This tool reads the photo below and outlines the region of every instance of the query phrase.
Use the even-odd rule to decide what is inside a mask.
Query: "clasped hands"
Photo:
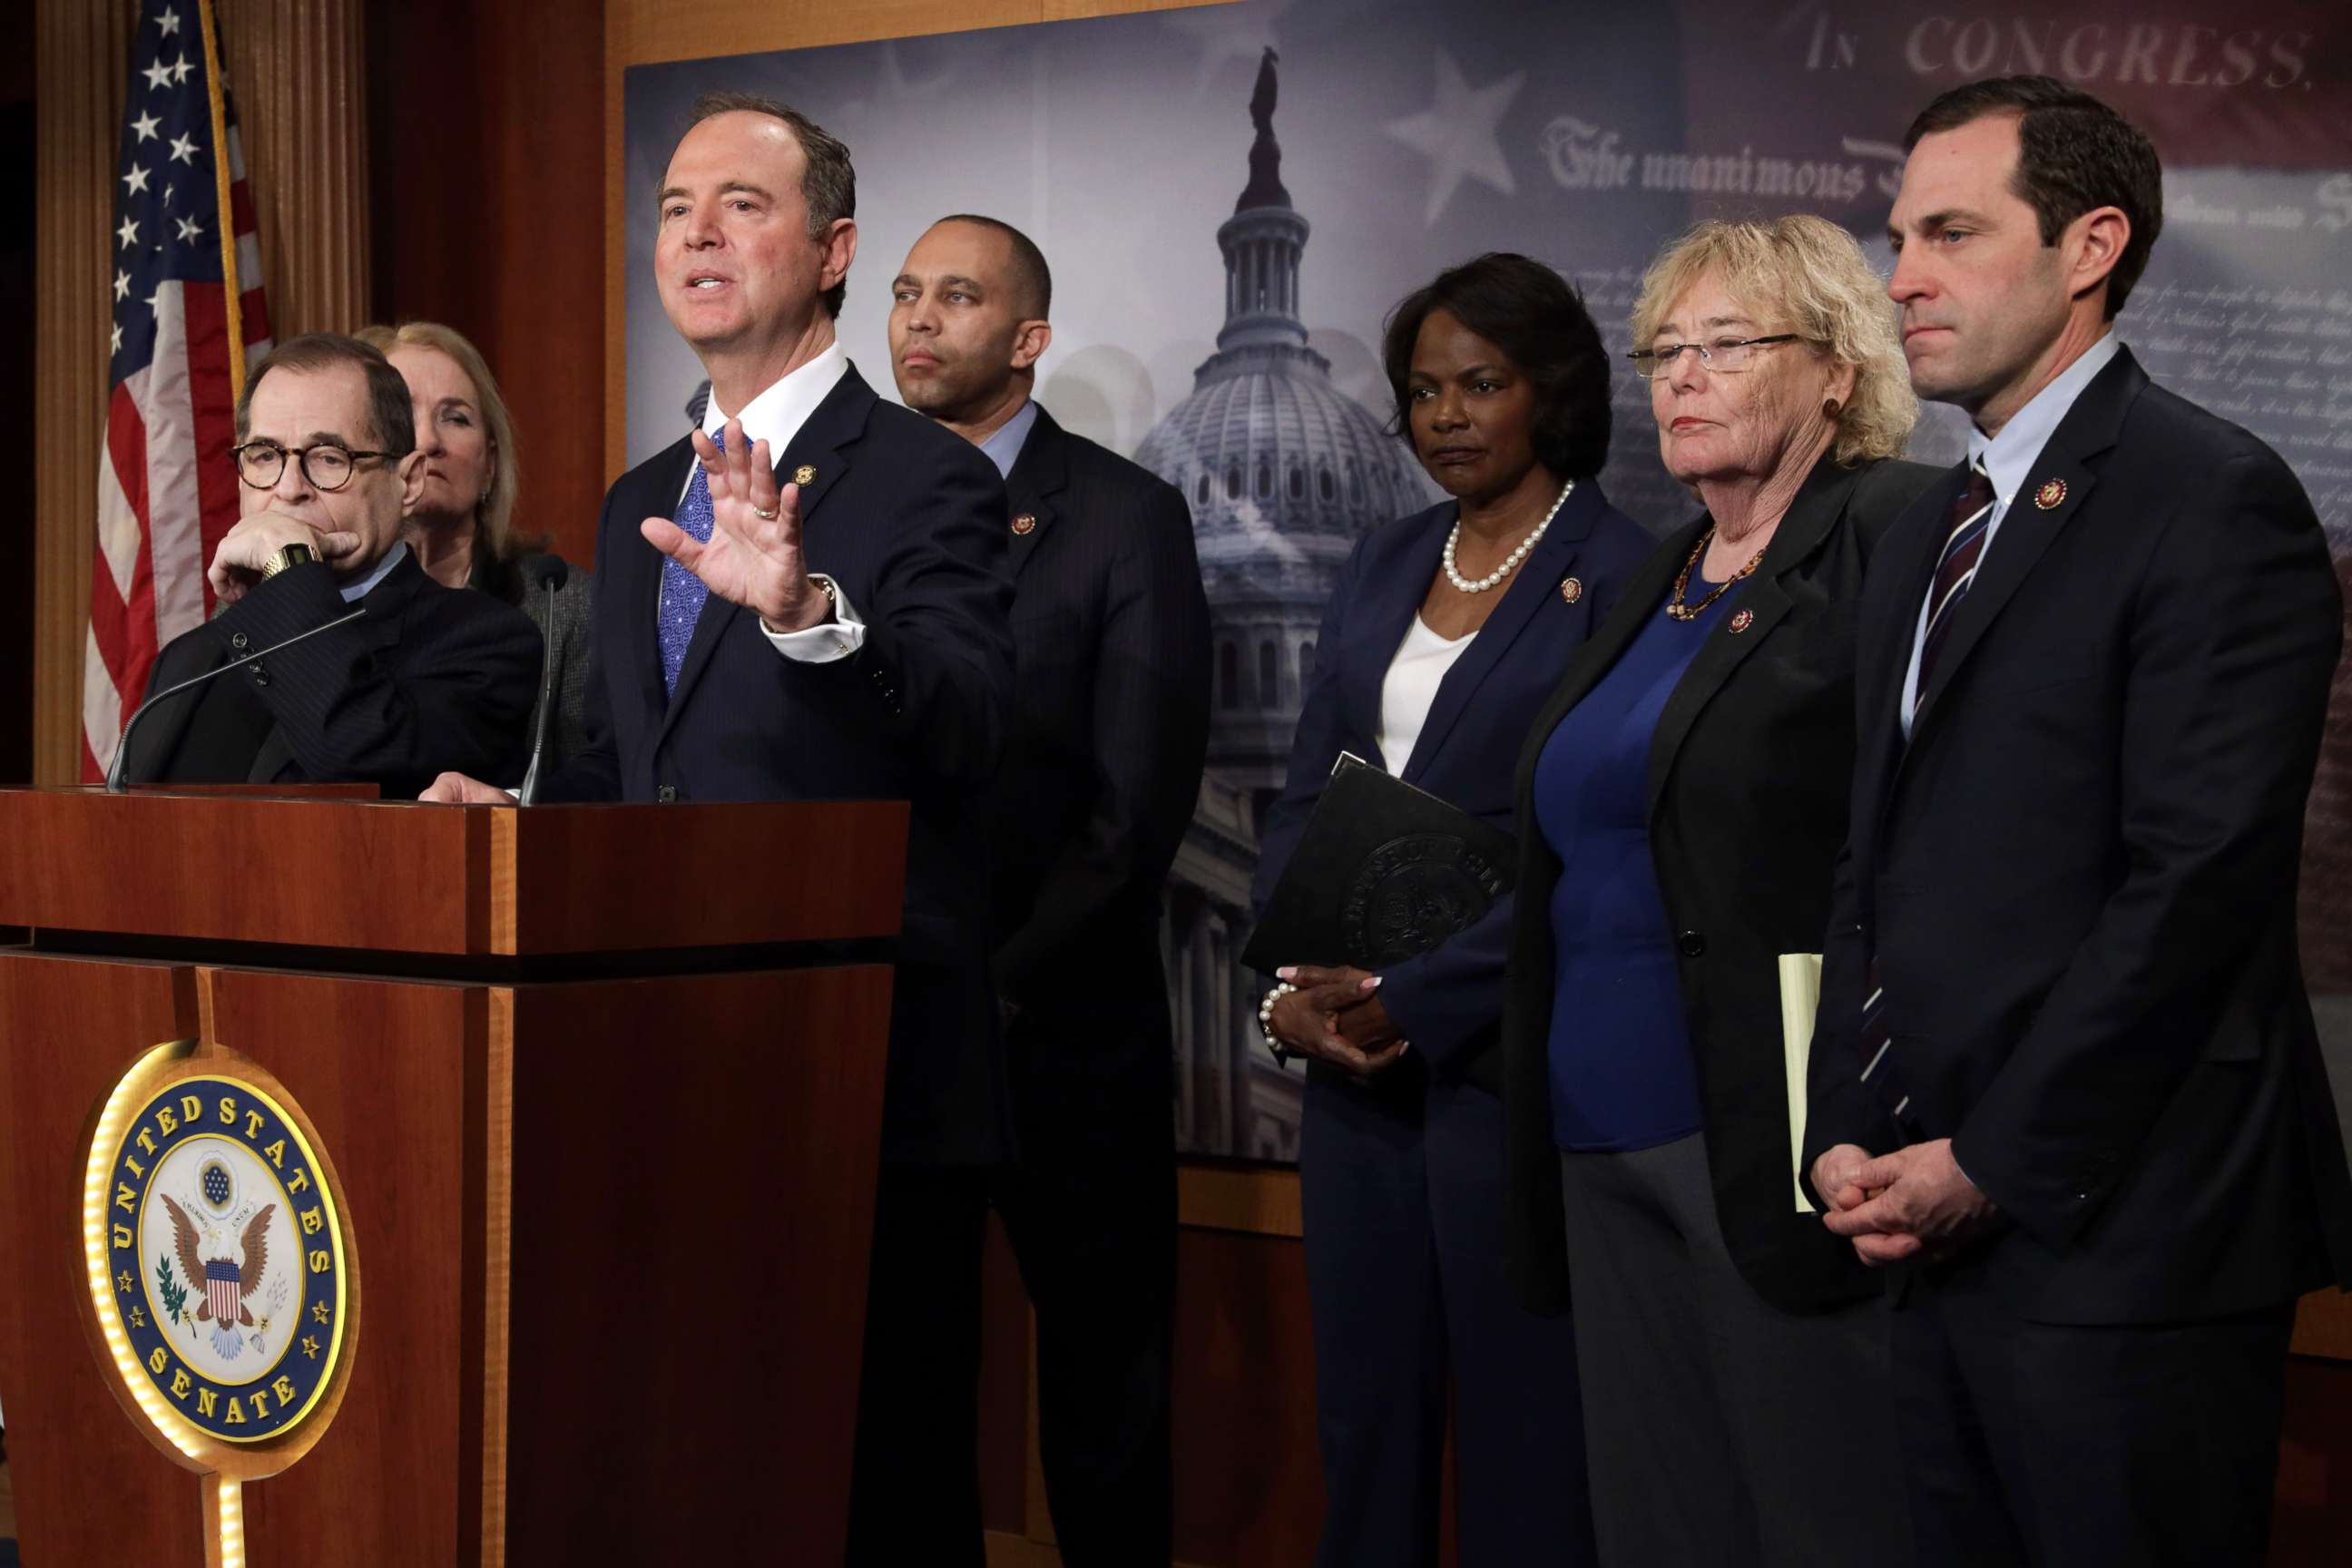
[[[667,517],[648,517],[640,525],[641,534],[650,544],[699,578],[714,596],[755,610],[769,631],[782,634],[810,629],[832,616],[832,603],[806,571],[803,550],[798,484],[777,486],[767,442],[747,442],[739,419],[727,422],[723,450],[698,428],[690,437],[705,472],[713,509],[713,531],[709,542],[698,541]]]
[[[1266,1025],[1285,1047],[1367,1079],[1392,1066],[1409,1047],[1387,1015],[1377,994],[1381,977],[1349,966],[1292,965],[1277,970],[1278,977],[1297,988],[1276,1000]]]
[[[1994,1216],[1997,1207],[1964,1173],[1952,1154],[1950,1139],[1939,1139],[1874,1156],[1854,1144],[1841,1144],[1825,1151],[1813,1163],[1813,1185],[1830,1205],[1822,1219],[1831,1232],[1849,1238],[1864,1264],[1876,1268],[1918,1256],[1941,1257],[1959,1248]]]

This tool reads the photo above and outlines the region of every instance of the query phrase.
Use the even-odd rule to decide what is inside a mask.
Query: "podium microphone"
[[[149,697],[135,710],[123,729],[109,769],[105,788],[108,793],[123,793],[126,787],[125,773],[129,742],[139,722],[166,699],[201,684],[235,668],[249,667],[294,644],[359,619],[366,613],[361,606],[335,619],[249,654],[241,655],[223,664],[173,685]]]
[[[545,586],[548,607],[546,646],[543,651],[542,679],[529,766],[516,797],[518,805],[528,806],[535,804],[543,752],[553,702],[556,647],[553,635],[556,595],[568,579],[568,565],[560,556],[541,556],[530,571],[532,587]]]

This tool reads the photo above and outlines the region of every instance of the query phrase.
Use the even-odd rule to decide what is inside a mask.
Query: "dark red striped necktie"
[[[1986,470],[1972,461],[1968,482],[1955,500],[1949,513],[1948,534],[1928,595],[1926,626],[1920,646],[1913,708],[1914,718],[1927,691],[1936,661],[1971,584],[1982,555],[1994,510],[1994,490]]]

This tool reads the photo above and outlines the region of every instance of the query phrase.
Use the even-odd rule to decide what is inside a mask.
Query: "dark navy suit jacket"
[[[1057,1142],[1094,1136],[1136,1150],[1149,1130],[1165,1161],[1170,1132],[1171,1027],[1160,945],[1160,894],[1196,805],[1209,724],[1210,630],[1190,516],[1181,493],[1144,468],[1062,428],[1042,406],[1005,483],[1016,521],[1009,544],[1018,676],[1004,762],[987,801],[987,838],[996,861],[993,937],[999,994],[1019,1009],[1007,1039],[1025,1130],[1049,1120]]]
[[[1507,831],[1514,827],[1512,772],[1530,724],[1579,647],[1613,604],[1621,586],[1654,547],[1650,534],[1609,504],[1596,481],[1581,479],[1536,548],[1512,574],[1488,620],[1444,678],[1401,777]],[[1451,500],[1369,532],[1354,551],[1327,606],[1284,791],[1267,816],[1253,901],[1262,910],[1340,752],[1385,765],[1375,741],[1385,675],[1435,574],[1457,508]],[[1381,997],[1390,1017],[1432,1072],[1472,1077],[1492,1088],[1500,1080],[1495,1052],[1509,944],[1512,901],[1506,898],[1481,921],[1427,953],[1383,972]],[[1336,962],[1336,955],[1297,954],[1296,963]]]
[[[640,535],[642,520],[674,513],[694,458],[687,438],[624,475],[609,491],[599,531],[587,746],[550,782],[541,798],[654,802],[905,798],[912,804],[904,925],[898,951],[883,1144],[886,1162],[980,1164],[1006,1155],[1009,1121],[991,981],[987,864],[973,830],[975,799],[998,764],[1013,670],[1005,489],[978,447],[919,416],[880,401],[852,367],[777,457],[779,477],[814,468],[799,491],[807,569],[831,577],[866,626],[862,648],[849,658],[825,663],[794,662],[773,648],[751,611],[712,596],[700,616],[673,695],[665,691],[656,630],[662,556]],[[710,866],[710,877],[758,877],[758,867]]]

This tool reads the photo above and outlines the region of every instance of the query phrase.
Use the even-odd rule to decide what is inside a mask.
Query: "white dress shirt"
[[[344,603],[356,603],[381,583],[408,554],[408,548],[404,541],[397,541],[362,577],[338,584],[338,594]]]
[[[1387,772],[1401,778],[1444,677],[1478,634],[1475,631],[1450,640],[1429,627],[1416,613],[1390,665],[1382,683],[1380,724],[1375,737]]]
[[[1972,425],[1968,437],[1969,461],[1984,468],[1995,496],[1976,568],[1979,574],[2018,491],[2033,478],[2042,451],[2081,394],[2123,347],[2111,326],[2104,336],[2044,387],[1992,437]],[[1908,740],[1917,699],[1918,671],[1932,591],[1923,595],[1899,710],[1904,733]]]
[[[707,405],[701,429],[715,443],[730,417],[740,418],[747,442],[767,441],[772,459],[780,459],[789,443],[850,369],[845,353],[837,340],[820,353],[758,394],[738,416],[730,416],[719,407],[715,393]],[[836,584],[834,598],[835,620],[798,632],[777,633],[760,623],[760,630],[781,655],[801,662],[827,662],[848,657],[862,647],[865,623]],[[693,480],[690,469],[679,500]]]

